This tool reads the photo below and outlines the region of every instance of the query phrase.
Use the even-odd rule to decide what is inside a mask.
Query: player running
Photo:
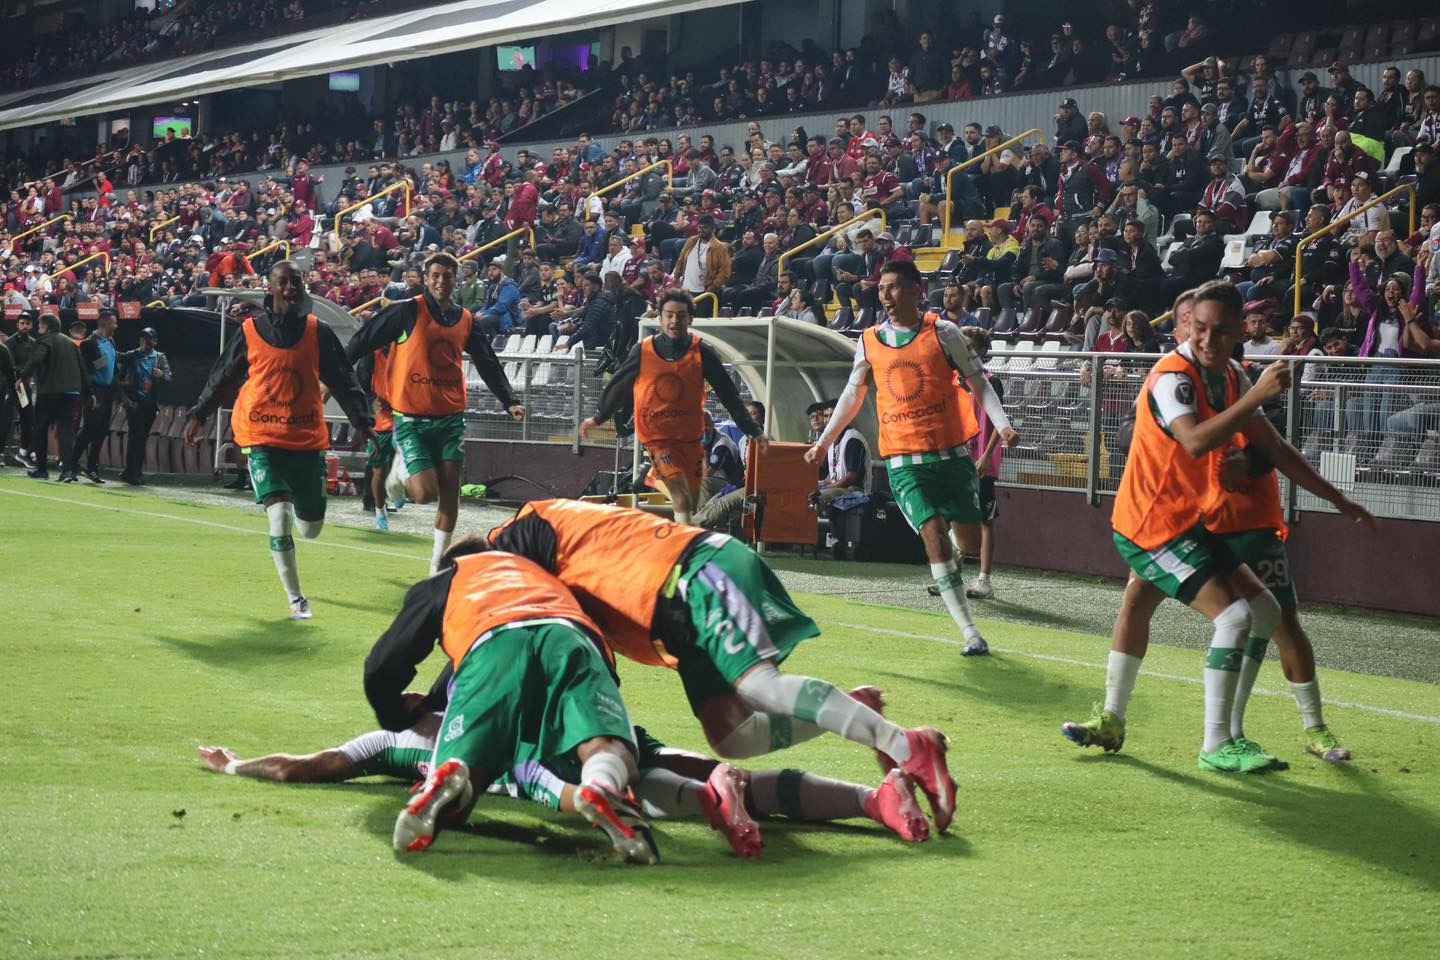
[[[462,353],[467,354],[487,387],[516,421],[524,420],[525,410],[516,397],[486,334],[474,323],[471,313],[450,301],[456,284],[457,260],[447,253],[435,253],[424,262],[424,294],[395,303],[371,318],[349,341],[346,354],[355,362],[390,344],[388,401],[394,413],[393,442],[397,452],[385,486],[392,503],[404,498],[419,503],[436,503],[431,570],[434,574],[451,541],[458,518],[467,392]]]
[[[386,483],[389,470],[396,457],[393,439],[394,417],[388,400],[389,390],[389,358],[394,346],[387,345],[360,359],[355,366],[357,380],[369,395],[375,418],[374,438],[367,445],[366,459],[371,495],[374,502],[374,514],[376,529],[382,532],[389,532]],[[398,508],[403,500],[392,505]]]
[[[1243,447],[1232,445],[1212,453],[1211,483],[1202,518],[1205,528],[1218,537],[1267,587],[1281,607],[1281,622],[1273,636],[1304,724],[1307,751],[1329,762],[1345,762],[1352,757],[1325,724],[1312,644],[1299,621],[1297,595],[1290,574],[1284,543],[1288,536],[1275,466],[1256,444],[1245,442]],[[1165,594],[1132,572],[1115,630],[1108,672],[1105,703],[1087,723],[1065,723],[1061,731],[1080,746],[1097,745],[1114,752],[1123,744],[1125,719],[1138,668],[1148,649],[1150,623]],[[1243,714],[1263,661],[1266,643],[1255,638],[1248,639],[1231,717],[1231,738],[1244,742]],[[1299,466],[1286,454],[1284,472],[1296,482],[1339,507],[1343,497],[1313,471],[1286,440],[1275,435],[1281,454],[1294,453]],[[1175,339],[1182,344],[1189,339],[1194,291],[1186,291],[1176,303]],[[1340,508],[1368,524],[1362,507]]]
[[[677,669],[692,709],[716,752],[727,759],[759,756],[831,732],[884,753],[915,780],[928,797],[937,829],[944,833],[954,816],[956,787],[946,765],[946,743],[940,732],[928,728],[905,730],[881,716],[879,690],[864,687],[848,696],[826,681],[782,674],[777,668],[802,640],[819,635],[818,625],[795,606],[782,584],[756,553],[728,536],[682,525],[636,510],[568,500],[532,501],[489,536],[492,547],[529,557],[562,580],[601,627],[613,650],[639,663]]]
[[[667,290],[658,300],[660,331],[638,342],[604,389],[596,413],[580,425],[581,436],[610,419],[628,398],[634,401],[636,438],[645,448],[660,479],[672,501],[675,521],[688,524],[697,506],[706,454],[703,446],[705,389],[707,381],[742,432],[763,451],[769,442],[743,402],[717,351],[689,331],[696,311],[692,297],[681,290]]]
[[[972,618],[950,538],[952,529],[959,543],[978,543],[981,512],[978,473],[968,445],[980,431],[967,403],[958,396],[957,373],[963,378],[1007,447],[1013,447],[1020,439],[956,324],[918,311],[921,277],[913,262],[890,261],[882,268],[878,293],[890,319],[866,330],[858,341],[852,374],[823,433],[806,455],[807,462],[818,463],[862,407],[872,372],[878,387],[879,451],[886,461],[892,491],[906,519],[924,543],[934,584],[965,639],[965,656],[988,654],[988,646]]]
[[[512,768],[530,762],[579,764],[575,809],[608,835],[617,850],[633,862],[656,863],[659,856],[644,817],[622,797],[636,771],[636,742],[600,629],[556,578],[523,557],[489,550],[457,557],[453,565],[411,588],[396,619],[372,649],[365,666],[365,693],[383,729],[405,731],[417,722],[425,706],[403,692],[438,641],[453,666],[449,700],[424,785],[398,817],[392,842],[397,852],[419,852],[433,844],[439,818],[451,805],[464,812],[478,794]]]
[[[367,402],[336,334],[313,314],[300,272],[288,261],[280,261],[269,270],[269,293],[259,314],[246,319],[213,368],[199,399],[187,414],[185,441],[198,445],[202,423],[238,386],[239,392],[231,416],[235,442],[247,456],[256,502],[263,505],[268,516],[271,554],[289,601],[291,620],[311,619],[311,606],[301,588],[293,536],[296,527],[304,539],[316,539],[322,530],[326,509],[326,451],[329,447],[329,429],[325,420],[322,384],[333,395],[357,431],[368,439],[374,434]]]

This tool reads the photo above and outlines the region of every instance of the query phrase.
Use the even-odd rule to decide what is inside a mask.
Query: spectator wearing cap
[[[1109,202],[1112,191],[1111,185],[1101,169],[1090,161],[1082,151],[1080,141],[1071,139],[1063,144],[1060,151],[1060,167],[1057,185],[1055,211],[1062,222],[1071,223],[1091,217],[1095,208]]]
[[[1205,157],[1221,156],[1228,160],[1233,156],[1233,144],[1230,130],[1220,121],[1219,106],[1213,102],[1207,102],[1200,107],[1200,139],[1198,145],[1198,152]]]
[[[1383,229],[1390,229],[1390,211],[1383,202],[1364,210],[1374,198],[1371,173],[1362,171],[1355,174],[1350,183],[1351,198],[1336,212],[1336,220],[1354,214],[1354,219],[1350,220],[1341,243],[1347,246],[1363,245],[1372,248],[1376,234]]]
[[[76,424],[81,411],[87,408],[91,392],[91,378],[78,345],[61,331],[59,316],[48,314],[40,317],[40,332],[25,364],[15,374],[19,381],[34,380],[34,454],[36,465],[26,475],[39,479],[48,479],[47,464],[50,428],[54,426],[60,459],[59,481],[63,483],[75,482]]]
[[[130,485],[144,484],[143,474],[150,431],[158,411],[159,384],[173,379],[168,359],[158,348],[158,334],[152,326],[140,331],[139,345],[136,349],[122,353],[117,358],[117,368],[120,372],[120,396],[127,415],[127,430],[125,448],[126,466],[119,479]]]
[[[1064,98],[1055,117],[1056,126],[1054,139],[1057,147],[1073,142],[1083,141],[1088,132],[1087,120],[1079,112],[1077,101],[1073,98]]]
[[[1217,217],[1208,207],[1201,206],[1192,217],[1195,232],[1171,250],[1168,263],[1171,274],[1165,285],[1162,300],[1171,301],[1182,291],[1194,288],[1217,277],[1224,254],[1225,242],[1217,230]]]
[[[1364,87],[1350,75],[1348,64],[1341,61],[1336,61],[1329,66],[1328,71],[1330,77],[1331,93],[1338,97],[1343,105],[1353,104],[1356,93]]]
[[[1288,163],[1275,186],[1261,191],[1255,197],[1255,208],[1269,210],[1286,210],[1305,207],[1312,188],[1318,185],[1324,168],[1321,162],[1324,152],[1309,121],[1302,121],[1289,126],[1277,141],[1277,148],[1290,154]]]
[[[1112,248],[1102,246],[1097,248],[1093,257],[1093,273],[1091,279],[1076,288],[1074,298],[1074,311],[1077,316],[1087,318],[1083,350],[1090,350],[1101,331],[1099,315],[1091,315],[1091,308],[1102,307],[1108,301],[1121,295],[1121,286],[1119,273],[1120,257]]]
[[[542,261],[555,262],[578,251],[585,232],[581,224],[575,217],[573,204],[566,199],[550,207],[538,231],[536,249],[537,255]]]
[[[521,296],[518,284],[503,271],[506,257],[502,255],[491,261],[487,268],[487,285],[480,312],[475,319],[480,328],[490,334],[507,334],[521,327],[523,320],[520,304]]]
[[[1421,142],[1415,146],[1411,155],[1414,161],[1417,179],[1415,184],[1417,191],[1416,203],[1423,209],[1433,204],[1440,203],[1440,165],[1437,161],[1436,147],[1428,142]]]
[[[1299,90],[1294,117],[1299,121],[1307,121],[1312,124],[1318,123],[1324,116],[1324,103],[1330,94],[1329,90],[1320,86],[1318,76],[1312,71],[1307,70],[1298,78]]]
[[[1221,230],[1228,233],[1240,233],[1247,229],[1249,221],[1249,209],[1243,182],[1231,171],[1229,157],[1212,156],[1208,163],[1210,179],[1198,201],[1198,205],[1211,211],[1217,219]]]
[[[715,235],[715,222],[712,216],[704,215],[697,220],[697,233],[685,241],[675,261],[674,274],[681,288],[693,296],[707,292],[719,294],[730,278],[732,269],[732,260],[729,246]],[[707,311],[708,306],[697,308]]]
[[[975,281],[980,291],[982,304],[993,309],[997,304],[997,288],[1011,281],[1020,250],[1020,243],[1011,233],[1012,227],[1008,220],[996,218],[984,225],[985,233],[989,244]]]
[[[1288,287],[1294,274],[1294,262],[1299,238],[1295,232],[1293,215],[1287,211],[1279,211],[1272,217],[1270,235],[1255,241],[1254,251],[1244,264],[1249,271],[1249,280],[1238,283],[1237,287],[1245,300],[1270,298],[1286,301]]]

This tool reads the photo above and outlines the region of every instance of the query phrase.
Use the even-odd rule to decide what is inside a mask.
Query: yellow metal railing
[[[877,207],[865,211],[848,221],[832,228],[781,254],[777,263],[777,269],[776,276],[784,276],[786,261],[796,254],[812,246],[819,244],[861,222],[878,216],[882,225],[882,233],[888,231],[888,219],[883,208]]]
[[[720,314],[720,302],[717,294],[707,291],[697,295],[693,298],[697,306],[701,300],[708,299],[712,300],[714,304],[713,316],[718,318]]]
[[[1330,223],[1299,241],[1295,250],[1294,309],[1296,314],[1303,312],[1303,253],[1314,240],[1334,232],[1370,209],[1403,192],[1408,192],[1412,195],[1409,207],[1409,222],[1410,234],[1415,233],[1417,222],[1417,191],[1414,184],[1403,184],[1377,197],[1351,213]]]
[[[1158,328],[1171,318],[1174,312],[1173,309],[1161,314],[1149,322],[1153,328]]]
[[[505,243],[521,234],[528,233],[532,250],[536,243],[536,237],[533,227],[526,225],[509,232],[502,236],[488,242],[458,258],[459,263],[475,259],[479,255]]]
[[[86,264],[99,259],[104,259],[105,273],[108,273],[111,266],[111,259],[109,254],[103,251],[91,255],[67,266],[63,266],[56,272],[46,276],[44,280],[53,280]]]
[[[409,216],[411,208],[411,200],[414,188],[408,180],[402,180],[342,210],[336,214],[333,230],[337,245],[341,242],[340,226],[345,216],[358,210],[389,194],[399,191],[403,191],[405,195],[405,211],[404,216]]]
[[[11,239],[12,244],[22,239],[40,231],[56,223],[74,218],[69,214],[62,214],[35,227],[26,230],[13,236]]]
[[[173,216],[156,224],[150,229],[149,236],[149,240],[153,243],[158,233],[168,226],[177,222],[181,219],[180,216]]]
[[[672,162],[668,159],[655,162],[596,191],[585,198],[585,205],[586,211],[585,218],[587,222],[590,218],[589,198],[602,196],[615,190],[630,181],[640,177],[659,167],[664,166],[667,171],[667,189],[673,190],[674,175]]]
[[[385,305],[389,302],[382,295],[374,298],[350,310],[349,313],[353,316],[358,315],[373,306],[378,305]]]
[[[166,305],[164,300],[156,300],[149,302],[144,305],[147,308],[163,307]]]
[[[249,254],[245,255],[245,261],[253,267],[253,260],[278,248],[283,248],[287,261],[291,256],[291,246],[287,240],[282,239],[273,242]]]
[[[943,210],[941,247],[949,248],[954,205],[953,200],[953,178],[962,171],[981,162],[987,158],[1032,137],[1038,137],[1043,143],[1044,135],[1039,129],[1032,129],[1011,138],[975,157],[955,166],[947,173],[945,189],[946,202]]]

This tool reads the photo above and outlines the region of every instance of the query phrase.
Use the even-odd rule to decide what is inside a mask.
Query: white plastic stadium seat
[[[1413,148],[1409,146],[1405,146],[1396,149],[1391,156],[1389,161],[1383,171],[1386,174],[1392,176],[1398,175],[1403,159],[1412,152]]]
[[[1221,271],[1242,268],[1245,262],[1246,238],[1242,236],[1227,236],[1226,241],[1225,253],[1220,266]]]
[[[1260,210],[1255,213],[1245,233],[1247,237],[1265,236],[1271,232],[1272,212],[1268,210]]]

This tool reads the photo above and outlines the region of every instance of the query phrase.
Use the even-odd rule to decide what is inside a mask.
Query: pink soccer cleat
[[[721,763],[714,768],[699,796],[702,810],[713,829],[725,835],[736,855],[743,859],[760,859],[764,847],[758,826],[750,815],[744,803],[744,784],[741,772],[729,764]]]
[[[914,779],[929,801],[936,831],[945,833],[953,819],[956,806],[956,785],[949,773],[946,760],[947,742],[943,734],[931,727],[906,731],[906,735],[911,751],[910,758],[900,765],[900,769]]]
[[[910,777],[898,770],[891,770],[877,790],[872,793],[865,806],[867,815],[894,832],[907,842],[920,843],[929,839],[929,824],[914,795],[914,785]]]

